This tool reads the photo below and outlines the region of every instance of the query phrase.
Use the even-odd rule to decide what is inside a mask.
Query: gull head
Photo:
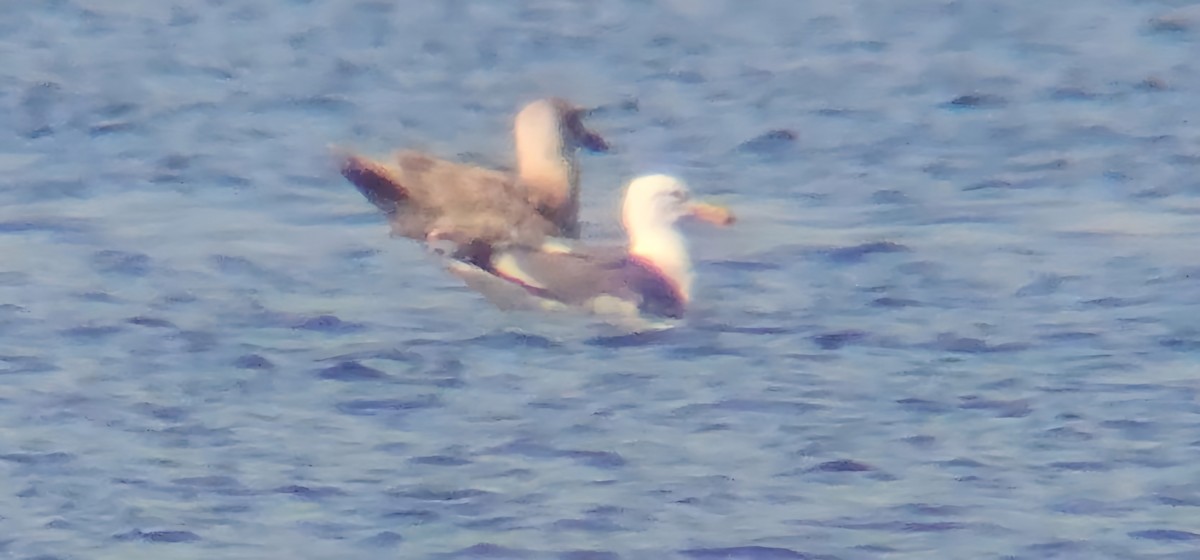
[[[551,98],[538,99],[525,106],[517,115],[514,125],[515,138],[518,145],[529,145],[548,146],[560,152],[573,152],[581,148],[593,152],[607,152],[609,147],[606,141],[598,134],[584,126],[583,120],[588,111],[561,98]]]
[[[735,221],[732,213],[725,208],[711,204],[692,200],[689,189],[683,181],[670,175],[656,174],[641,176],[631,181],[626,191],[622,215],[624,225],[632,237],[638,233],[672,228],[675,223],[685,217],[692,217],[718,225],[727,225]]]

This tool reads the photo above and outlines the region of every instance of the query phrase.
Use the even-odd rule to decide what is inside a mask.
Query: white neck
[[[560,138],[543,139],[528,135],[523,138],[519,135],[516,144],[518,176],[524,180],[541,184],[549,183],[560,185],[563,191],[576,182],[576,160],[573,150],[564,149]]]
[[[548,113],[548,107],[532,112],[521,112],[514,126],[514,139],[517,162],[517,174],[521,181],[536,190],[539,198],[538,203],[554,208],[573,207],[577,205],[578,193],[578,167],[574,149],[566,144],[558,118]]]
[[[630,231],[630,254],[643,258],[652,263],[677,285],[685,301],[690,300],[690,294],[693,277],[690,257],[684,237],[673,225],[657,225],[651,228],[640,228],[636,231]]]

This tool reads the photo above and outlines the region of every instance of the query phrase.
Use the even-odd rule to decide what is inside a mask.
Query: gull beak
[[[580,138],[580,144],[586,149],[593,153],[607,153],[610,149],[608,143],[599,135],[589,130],[584,130],[584,134]]]
[[[688,215],[712,224],[722,226],[727,226],[735,222],[735,217],[732,212],[724,207],[702,202],[693,202],[688,204]]]
[[[598,134],[587,128],[583,123],[583,118],[587,116],[587,111],[582,109],[575,109],[567,113],[564,124],[568,132],[575,140],[579,146],[593,153],[607,153],[610,149],[609,144]]]

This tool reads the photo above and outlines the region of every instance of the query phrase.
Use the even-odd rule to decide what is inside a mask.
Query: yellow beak
[[[734,223],[735,217],[730,210],[720,206],[702,202],[691,202],[688,207],[689,214],[698,219],[720,226],[726,226]]]

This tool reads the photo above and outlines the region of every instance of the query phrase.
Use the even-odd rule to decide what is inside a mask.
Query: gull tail
[[[335,149],[335,154],[338,158],[341,174],[357,188],[361,194],[382,211],[390,215],[395,213],[398,205],[407,201],[409,197],[408,191],[400,182],[396,172],[391,167],[365,157]]]

